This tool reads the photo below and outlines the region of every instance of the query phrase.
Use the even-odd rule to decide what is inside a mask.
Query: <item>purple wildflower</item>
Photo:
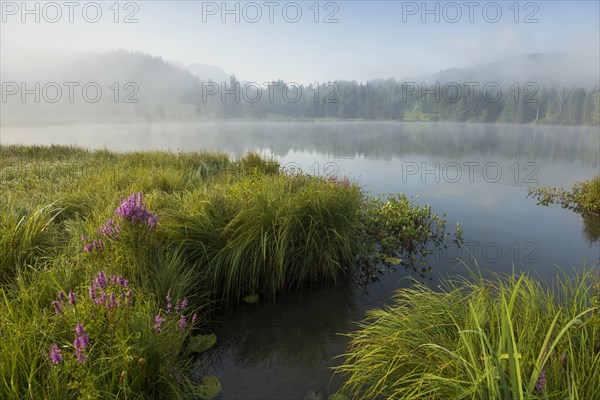
[[[76,304],[76,294],[73,292],[69,292],[69,304],[74,305]]]
[[[104,271],[101,271],[98,273],[98,277],[94,280],[93,284],[94,284],[96,288],[107,289],[108,285]]]
[[[158,332],[160,332],[162,323],[165,321],[160,315],[156,315],[154,321],[154,329]]]
[[[142,191],[138,193],[133,193],[130,197],[125,200],[121,196],[121,204],[115,210],[115,214],[119,216],[123,219],[135,223],[146,223],[150,229],[155,229],[158,216],[147,210],[147,206],[143,199]]]
[[[77,336],[81,336],[84,332],[85,334],[84,326],[82,324],[78,323],[77,322],[75,329],[75,333],[76,331]]]
[[[63,303],[60,301],[53,301],[52,304],[56,313],[62,313],[63,311]]]
[[[178,324],[178,326],[180,330],[184,330],[187,324],[185,315],[181,314],[180,317]]]
[[[96,298],[95,303],[96,304],[100,305],[101,304],[105,304],[107,301],[107,296],[105,292],[102,292],[98,298]]]
[[[172,298],[169,291],[165,298],[167,302],[166,312],[169,314],[173,306],[171,302],[172,300]]]
[[[90,252],[92,251],[92,244],[88,243],[89,244],[84,245],[84,251],[89,253]]]
[[[539,377],[538,376],[538,381],[535,387],[536,391],[539,393],[541,393],[544,389],[547,383],[547,379],[545,371],[541,371]]]
[[[566,363],[567,359],[567,358],[566,354],[562,354],[560,357],[560,362],[564,364]]]
[[[197,318],[197,314],[194,313],[192,317],[192,324],[194,324],[196,322]]]
[[[118,235],[117,234],[121,232],[121,230],[119,226],[115,224],[114,220],[110,219],[103,225],[98,228],[98,231],[104,235],[105,236],[111,239],[116,239]]]
[[[115,293],[111,293],[109,297],[108,308],[117,308],[118,306]]]
[[[187,299],[183,299],[181,303],[180,310],[184,311],[183,310],[188,306],[188,301]]]
[[[88,240],[86,236],[84,235],[82,235],[81,238],[82,241],[87,241]]]
[[[73,343],[76,350],[76,358],[79,363],[81,363],[87,359],[87,355],[85,355],[83,351],[88,346],[89,342],[89,337],[85,331],[84,327],[81,323],[77,323],[75,329],[76,335],[77,335]]]
[[[63,356],[62,358],[60,350],[57,345],[55,343],[51,345],[51,349],[49,353],[51,360],[52,365],[55,365],[63,361]]]
[[[65,294],[62,290],[60,291],[59,291],[57,295],[59,299],[59,300],[63,301],[66,300],[66,296]]]
[[[94,300],[96,297],[95,289],[93,285],[91,286],[90,286],[88,290],[89,294],[89,298],[92,300]]]

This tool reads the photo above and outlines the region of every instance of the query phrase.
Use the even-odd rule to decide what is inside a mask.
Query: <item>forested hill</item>
[[[410,121],[440,121],[570,125],[600,125],[600,94],[597,77],[586,68],[575,74],[576,61],[557,53],[523,56],[500,62],[471,68],[446,70],[434,75],[397,80],[374,80],[364,83],[341,80],[304,85],[278,81],[269,84],[238,81],[232,76],[225,82],[202,81],[201,71],[224,78],[222,70],[201,64],[185,67],[139,52],[116,51],[73,55],[65,63],[53,63],[50,56],[43,63],[19,62],[16,66],[7,65],[7,56],[2,63],[2,123],[31,123],[59,120],[104,120],[246,118],[275,119],[306,118],[310,119],[323,118]],[[82,97],[82,88],[91,82],[102,89],[102,96],[97,102],[88,101]],[[76,82],[73,101],[66,96],[72,88],[67,82]],[[55,101],[57,87],[62,88],[62,97]],[[35,101],[36,82],[41,102]],[[29,94],[20,93],[21,88],[27,89]]]

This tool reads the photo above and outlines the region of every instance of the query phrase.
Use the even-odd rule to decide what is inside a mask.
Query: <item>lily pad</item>
[[[217,339],[216,334],[213,333],[208,335],[199,335],[195,336],[190,339],[189,347],[190,351],[198,353],[204,352],[211,348],[215,344]]]
[[[202,378],[202,383],[201,388],[202,396],[206,399],[213,399],[218,396],[222,389],[221,383],[218,378],[212,375],[209,375]]]
[[[259,299],[259,295],[257,294],[250,294],[252,295],[248,295],[243,298],[243,301],[249,304],[253,304],[257,303]]]
[[[393,265],[397,265],[401,264],[402,260],[398,258],[393,257],[389,257],[384,260],[385,263]]]

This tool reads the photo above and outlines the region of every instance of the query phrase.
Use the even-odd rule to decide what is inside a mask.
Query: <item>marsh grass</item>
[[[371,311],[356,333],[350,334],[351,343],[344,364],[335,370],[348,378],[342,391],[357,398],[374,399],[400,398],[423,399],[600,399],[600,320],[598,316],[599,287],[593,270],[588,269],[570,276],[566,274],[558,276],[552,285],[535,280],[526,275],[498,275],[491,279],[484,279],[479,276],[446,282],[437,292],[418,282],[411,288],[399,290],[393,306]]]
[[[403,197],[380,203],[372,201],[355,183],[282,173],[277,162],[250,153],[234,162],[224,154],[151,152],[118,154],[104,150],[91,152],[72,147],[0,146],[0,351],[0,398],[189,398],[208,393],[207,386],[190,380],[188,342],[193,329],[180,329],[193,325],[168,313],[175,305],[168,299],[189,299],[189,309],[205,318],[214,306],[240,302],[244,296],[259,294],[261,299],[273,299],[280,293],[302,289],[307,286],[333,284],[351,275],[358,259],[379,265],[389,252],[426,248],[428,243],[438,247],[446,236],[443,222],[426,207],[421,209]],[[107,275],[124,276],[130,281],[136,300],[126,307],[98,308],[94,298],[86,299],[86,291],[101,271]],[[132,221],[114,212],[130,194],[143,193],[143,205],[159,222]],[[74,358],[74,328],[79,322],[89,329],[89,358],[82,362]],[[57,311],[57,294],[74,292],[82,304]],[[117,235],[102,233],[110,219],[121,228]],[[48,352],[62,350],[64,360],[53,366]]]
[[[182,212],[171,215],[174,223],[170,225],[170,242],[181,243],[182,252],[191,260],[197,263],[208,279],[209,291],[222,295],[226,299],[240,300],[244,295],[256,293],[272,298],[279,293],[300,288],[304,285],[323,281],[334,283],[349,273],[356,253],[353,247],[360,239],[360,223],[359,216],[362,195],[356,186],[337,188],[321,180],[308,177],[263,176],[242,179],[236,183],[224,186],[216,185],[208,190],[194,192],[183,198]]]

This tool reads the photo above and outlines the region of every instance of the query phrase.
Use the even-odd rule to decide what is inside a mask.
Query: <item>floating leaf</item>
[[[259,295],[257,294],[250,294],[252,295],[248,295],[243,298],[243,301],[249,304],[253,304],[257,303],[259,299]]]
[[[385,263],[393,265],[397,265],[401,264],[402,260],[398,258],[393,257],[389,257],[384,260]]]
[[[213,399],[219,395],[222,389],[221,384],[217,377],[209,375],[202,378],[201,392],[203,397],[206,399]]]
[[[191,338],[189,346],[190,351],[198,353],[204,352],[211,348],[215,344],[217,339],[216,334],[213,333],[209,335],[198,335]]]

